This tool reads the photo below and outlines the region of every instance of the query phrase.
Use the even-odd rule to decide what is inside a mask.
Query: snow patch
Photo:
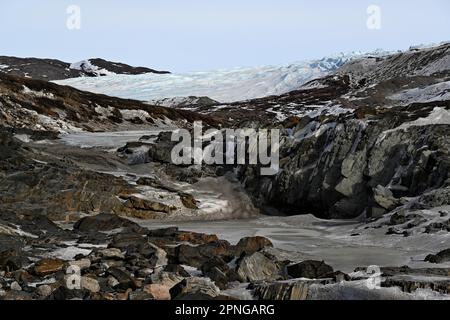
[[[52,93],[48,93],[43,91],[35,91],[30,89],[24,85],[23,86],[23,93],[32,95],[38,97],[43,97],[51,99],[54,99],[55,97]]]
[[[399,101],[403,104],[406,105],[413,103],[427,103],[431,102],[438,101],[450,100],[450,80],[445,82],[439,83],[431,85],[421,88],[416,88],[402,91],[398,93],[392,95],[387,98],[392,100]]]
[[[412,127],[420,126],[437,125],[450,125],[450,111],[440,107],[435,107],[431,113],[426,117],[417,119],[417,120],[405,123],[393,129],[387,130],[382,133],[378,139],[378,141],[383,141],[386,135],[396,131],[401,130],[405,131]]]
[[[70,69],[78,70],[89,73],[94,74],[98,76],[116,75],[116,73],[107,70],[103,68],[101,68],[92,64],[90,60],[83,60],[78,62],[70,64]]]

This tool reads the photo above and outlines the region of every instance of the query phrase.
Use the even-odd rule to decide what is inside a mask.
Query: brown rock
[[[55,273],[59,271],[63,270],[65,263],[63,260],[58,259],[46,258],[47,259],[43,259],[36,263],[34,269],[34,273],[39,276],[44,276]]]
[[[152,284],[144,286],[143,290],[152,296],[157,300],[169,300],[171,299],[170,290],[171,287],[161,284]]]
[[[247,255],[251,254],[260,250],[266,247],[273,247],[273,246],[272,242],[268,239],[264,237],[258,236],[254,236],[256,237],[250,237],[242,238],[238,243],[235,248],[235,254],[236,256],[240,256],[244,253]]]

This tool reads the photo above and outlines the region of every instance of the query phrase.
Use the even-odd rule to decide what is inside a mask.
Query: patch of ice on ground
[[[73,260],[75,256],[80,255],[78,254],[87,255],[89,254],[93,251],[90,249],[81,248],[77,246],[68,246],[70,247],[56,249],[55,251],[48,253],[49,256],[60,259],[68,261]]]
[[[423,254],[435,253],[448,247],[450,240],[450,234],[419,234],[408,237],[386,235],[387,227],[383,228],[364,229],[367,225],[356,220],[323,220],[310,215],[299,215],[301,216],[279,217],[261,216],[249,219],[214,221],[189,221],[179,222],[155,221],[137,222],[148,228],[153,229],[162,227],[177,226],[181,229],[211,234],[216,234],[221,238],[236,244],[242,237],[257,236],[263,236],[269,238],[276,248],[294,252],[300,252],[304,258],[323,260],[338,270],[351,273],[356,267],[373,265],[384,266],[401,266],[406,265],[422,267],[427,263],[412,261],[413,257]],[[359,232],[360,236],[350,236],[355,232]]]
[[[44,285],[48,285],[56,283],[56,279],[54,278],[49,278],[38,282],[32,282],[27,284],[27,286],[36,288],[38,286]]]
[[[52,93],[50,93],[42,91],[35,91],[30,89],[24,85],[23,86],[23,93],[32,95],[37,97],[41,97],[52,99],[56,98],[55,97]]]
[[[31,141],[30,136],[31,135],[25,134],[15,134],[14,137],[19,140],[25,143],[29,143]]]
[[[74,132],[61,135],[60,137],[63,143],[72,146],[76,146],[84,148],[101,147],[110,149],[113,148],[118,148],[124,146],[128,142],[139,141],[140,138],[145,135],[156,136],[164,130],[160,128],[156,128],[147,130],[129,131],[103,132]]]
[[[0,224],[0,234],[13,235],[32,238],[38,238],[38,236],[32,234],[21,230],[20,226],[14,225],[9,226],[7,225]]]

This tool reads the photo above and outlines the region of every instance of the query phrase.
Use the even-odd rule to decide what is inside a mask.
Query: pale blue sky
[[[450,40],[450,2],[446,0],[340,0],[271,0],[124,0],[0,0],[0,55],[29,56],[56,58],[71,62],[93,57],[100,57],[136,65],[142,65],[176,72],[272,64],[281,64],[305,59],[322,57],[333,53],[359,50],[390,49],[405,49],[414,44],[438,42]],[[382,12],[382,30],[369,30],[366,26],[366,8],[372,4],[380,5]],[[66,25],[66,7],[72,3],[81,7],[81,30],[67,30]]]

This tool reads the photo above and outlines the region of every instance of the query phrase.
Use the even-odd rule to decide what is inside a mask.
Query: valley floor
[[[446,249],[450,240],[450,233],[434,234],[417,233],[405,238],[401,235],[386,237],[387,226],[379,227],[367,228],[368,224],[355,220],[322,220],[308,214],[297,216],[264,216],[246,202],[250,200],[243,197],[239,191],[239,187],[224,179],[219,180],[206,178],[194,184],[180,184],[179,182],[167,181],[170,177],[164,176],[165,181],[193,194],[199,202],[200,212],[192,213],[184,211],[178,215],[170,216],[162,220],[133,220],[143,226],[152,229],[173,226],[190,231],[216,234],[220,238],[236,244],[242,237],[261,236],[271,239],[275,247],[288,251],[291,259],[296,256],[297,260],[314,259],[323,260],[343,272],[352,272],[356,267],[373,265],[384,266],[395,266],[426,267],[431,265],[423,262],[426,255]],[[69,145],[69,150],[79,149],[80,159],[88,169],[111,173],[124,177],[128,175],[147,176],[156,169],[149,164],[128,165],[118,161],[112,162],[114,158],[113,152],[128,142],[138,141],[143,136],[155,136],[162,130],[157,128],[140,131],[90,133],[74,133],[62,136],[62,145]],[[58,147],[53,151],[64,152],[61,142],[57,142]],[[98,159],[95,155],[106,157]]]

